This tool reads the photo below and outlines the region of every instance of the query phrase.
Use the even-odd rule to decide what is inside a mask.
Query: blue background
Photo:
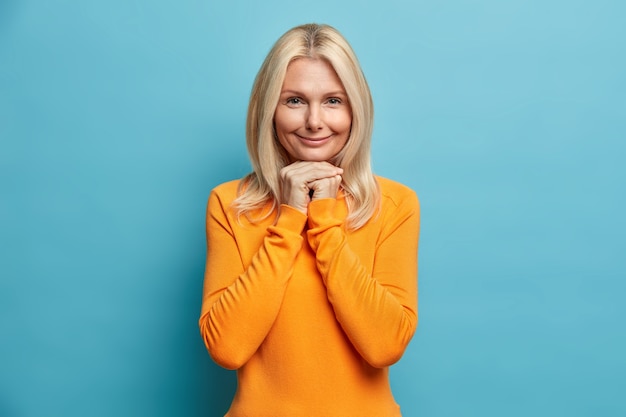
[[[205,251],[203,210],[211,187],[249,172],[244,142],[245,111],[252,80],[271,44],[292,25],[313,21],[331,23],[343,32],[357,52],[373,92],[377,111],[374,144],[375,172],[405,183],[418,191],[423,208],[420,247],[420,325],[402,361],[392,368],[392,388],[406,416],[626,416],[625,258],[626,4],[618,0],[483,0],[343,2],[152,0],[63,1],[1,0],[0,5],[0,235],[0,417],[87,416],[222,416],[235,388],[235,375],[211,363],[197,331]]]

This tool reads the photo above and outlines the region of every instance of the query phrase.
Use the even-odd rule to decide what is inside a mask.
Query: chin
[[[302,161],[313,162],[321,162],[325,161],[329,162],[330,158],[319,158],[311,157],[309,158],[303,158],[299,159]]]
[[[336,154],[322,153],[315,153],[308,152],[302,153],[294,159],[296,160],[306,161],[313,162],[321,162],[325,161],[330,162],[335,158]]]

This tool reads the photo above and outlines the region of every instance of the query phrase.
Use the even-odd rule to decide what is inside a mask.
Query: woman
[[[372,175],[370,164],[370,145],[373,121],[373,108],[370,91],[351,47],[332,26],[309,24],[291,29],[278,40],[263,63],[252,89],[247,121],[247,144],[254,171],[243,179],[222,184],[211,192],[207,212],[207,258],[200,328],[209,353],[218,364],[229,369],[237,369],[238,388],[227,416],[282,417],[393,417],[401,415],[389,386],[388,367],[401,357],[415,330],[417,322],[417,245],[419,226],[419,206],[415,193],[403,185]]]

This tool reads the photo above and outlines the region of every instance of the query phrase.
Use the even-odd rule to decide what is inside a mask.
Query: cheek
[[[298,119],[296,112],[285,111],[277,110],[274,117],[274,123],[276,130],[278,134],[283,134],[288,133],[298,128],[299,124]]]
[[[348,133],[351,129],[352,119],[351,114],[345,113],[337,117],[337,118],[334,123],[335,129],[335,131],[343,133]]]

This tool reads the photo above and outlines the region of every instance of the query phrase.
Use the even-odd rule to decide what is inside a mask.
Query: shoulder
[[[233,201],[237,198],[240,184],[243,179],[239,179],[235,180],[232,180],[218,185],[211,190],[208,202],[208,210],[211,211],[218,210],[223,211],[227,211]]]
[[[241,184],[242,179],[235,179],[237,180],[232,180],[218,185],[211,190],[211,194],[220,197],[220,199],[228,199],[233,200],[237,195],[240,182]]]
[[[404,207],[416,209],[419,209],[419,201],[417,195],[412,189],[405,185],[387,178],[376,176],[376,179],[379,185],[380,189],[383,207],[387,205],[390,205],[396,208],[400,207]]]

